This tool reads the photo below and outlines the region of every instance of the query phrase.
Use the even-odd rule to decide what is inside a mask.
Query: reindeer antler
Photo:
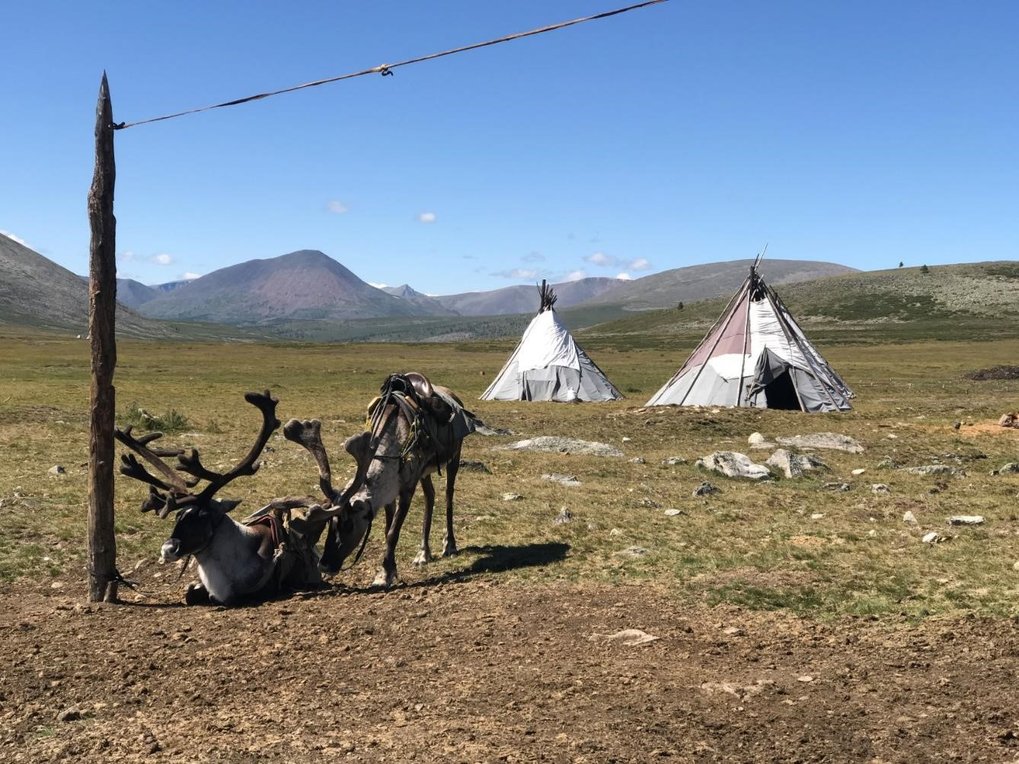
[[[331,472],[327,454],[321,439],[321,420],[303,420],[291,419],[284,426],[284,437],[302,446],[312,454],[319,468],[319,485],[326,498],[337,508],[346,505],[351,497],[363,486],[370,461],[370,455],[366,452],[370,433],[366,432],[348,439],[344,444],[345,448],[355,459],[357,467],[355,476],[342,493],[336,490],[331,482]]]
[[[272,433],[281,424],[275,416],[277,401],[268,390],[263,393],[246,393],[244,399],[261,410],[263,421],[258,437],[246,456],[232,469],[225,473],[214,472],[202,466],[197,448],[186,454],[183,449],[151,449],[147,444],[161,437],[163,433],[155,432],[137,438],[133,437],[131,427],[115,431],[116,438],[154,467],[161,477],[153,476],[133,454],[122,455],[120,473],[150,485],[149,496],[142,505],[142,512],[155,510],[160,517],[166,517],[170,512],[189,506],[206,503],[222,488],[237,477],[254,474],[259,466],[257,460]],[[190,490],[203,479],[210,483],[197,495]],[[163,457],[177,457],[178,463],[175,469],[163,461]],[[189,474],[192,478],[184,478],[181,472]]]

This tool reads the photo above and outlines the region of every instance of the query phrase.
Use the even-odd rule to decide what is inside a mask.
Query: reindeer
[[[277,402],[267,390],[264,394],[246,393],[245,400],[260,409],[263,420],[258,437],[246,456],[229,471],[220,474],[203,467],[197,450],[149,448],[150,443],[163,436],[158,431],[135,439],[130,427],[114,432],[117,439],[135,453],[122,455],[120,473],[149,484],[149,497],[142,505],[142,512],[154,511],[161,519],[176,511],[176,524],[161,549],[161,560],[168,562],[195,556],[201,583],[190,585],[184,599],[190,605],[210,599],[227,606],[246,596],[261,594],[284,584],[313,585],[320,583],[314,546],[328,518],[314,513],[321,509],[311,498],[289,498],[272,501],[241,524],[227,515],[240,501],[214,498],[216,493],[238,477],[254,475],[260,465],[258,458],[272,433],[281,425],[275,414]],[[313,519],[290,517],[291,509],[306,507]],[[149,473],[133,454],[138,454],[159,473],[158,477]],[[176,456],[178,463],[174,469],[163,459]],[[209,483],[197,494],[194,488],[201,480]]]
[[[415,564],[424,564],[432,560],[429,538],[435,495],[431,474],[446,467],[446,528],[442,556],[458,554],[453,525],[453,499],[463,440],[480,423],[448,388],[432,385],[423,375],[413,372],[390,376],[382,386],[381,395],[369,407],[370,429],[347,439],[343,447],[355,459],[356,473],[341,495],[332,485],[329,461],[321,439],[321,423],[317,420],[289,420],[284,427],[284,436],[306,448],[314,456],[320,472],[320,488],[333,506],[311,514],[317,521],[328,517],[328,531],[320,563],[322,571],[334,575],[360,543],[354,562],[360,558],[379,507],[386,510],[386,550],[372,586],[390,588],[398,578],[394,551],[416,487],[420,482],[425,499],[422,540]]]

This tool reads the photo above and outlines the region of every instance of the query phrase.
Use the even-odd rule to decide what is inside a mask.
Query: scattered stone
[[[664,460],[663,460],[662,464],[666,466],[675,466],[680,464],[684,464],[688,461],[684,458],[680,457],[670,457]]]
[[[693,497],[703,496],[720,493],[720,489],[714,485],[707,481],[703,481],[693,492]]]
[[[851,491],[852,487],[849,483],[839,482],[826,482],[822,487],[824,490],[836,492],[846,492]]]
[[[871,487],[872,493],[877,494],[886,494],[890,493],[890,487],[886,484],[880,483],[878,484],[873,484]]]
[[[664,509],[664,515],[671,517],[680,515],[684,514],[682,510],[674,508]]]
[[[770,471],[766,466],[754,463],[745,454],[729,451],[719,451],[697,460],[696,466],[722,474],[728,477],[756,480],[764,480],[772,477]]]
[[[851,471],[852,476],[860,476],[866,473],[866,469],[864,468],[856,468]]]
[[[760,432],[753,432],[748,438],[748,443],[751,448],[758,449],[770,449],[775,447],[775,443],[768,441]]]
[[[624,646],[631,647],[643,645],[658,640],[658,637],[637,629],[625,629],[613,634],[594,634],[591,638],[620,644]]]
[[[903,471],[912,474],[925,476],[942,475],[965,476],[965,471],[949,465],[939,464],[933,464],[900,469]]]
[[[877,467],[880,469],[898,469],[900,465],[894,460],[890,458],[886,458],[877,463]]]
[[[814,677],[807,675],[804,675],[797,677],[797,681],[803,683],[809,683],[814,681]]]
[[[503,493],[501,497],[503,501],[517,501],[523,498],[520,494],[512,493]]]
[[[620,529],[616,528],[612,528],[609,532],[609,536],[612,537],[617,537],[622,535],[622,531]]]
[[[1019,472],[1019,463],[1006,463],[1000,468],[991,471],[991,475],[1015,474]]]
[[[550,473],[540,476],[544,480],[560,483],[561,485],[573,487],[583,485],[575,476],[556,473]]]
[[[483,462],[474,460],[465,460],[461,459],[459,463],[459,469],[471,472],[476,472],[486,474],[492,474],[491,471]]]
[[[648,497],[643,497],[638,501],[638,506],[645,508],[655,509],[662,507],[658,502]]]
[[[1017,561],[1013,563],[1013,570],[1019,571],[1019,561]]]
[[[949,518],[949,524],[955,526],[971,526],[984,524],[985,518],[979,515],[960,515],[958,516],[953,516]]]
[[[641,465],[646,463],[645,458],[637,456],[629,460],[630,463],[635,464]]]
[[[55,465],[48,470],[48,474],[53,475],[62,475],[66,474],[66,470],[63,466],[58,464],[59,465]]]
[[[777,449],[764,463],[779,470],[788,478],[795,478],[802,477],[805,472],[820,469],[827,469],[826,465],[814,457],[804,454],[795,454],[785,449]]]
[[[913,512],[907,510],[903,516],[903,523],[910,525],[918,525],[918,522]]]
[[[930,531],[922,537],[922,543],[929,544],[934,544],[939,543],[945,540],[945,537],[938,533],[934,531]]]
[[[1019,428],[1019,415],[1014,412],[1009,412],[1001,416],[998,422],[999,426],[1009,428]]]
[[[621,438],[621,442],[626,443],[632,442],[632,438],[628,437],[629,436],[625,436]]]
[[[554,436],[540,436],[535,438],[523,440],[501,447],[505,450],[544,452],[619,457],[624,456],[623,452],[616,447],[608,444]]]
[[[478,422],[475,428],[475,432],[486,437],[499,436],[514,435],[513,431],[509,429],[488,426],[482,423]]]
[[[952,426],[954,430],[960,430],[961,426],[962,426],[962,422],[957,420],[958,421],[954,421]]]
[[[825,515],[822,513],[815,513],[810,516],[811,521],[812,520],[818,520],[823,519]]]
[[[59,712],[56,717],[57,721],[62,722],[69,722],[81,720],[83,717],[82,711],[76,707],[70,707]]]
[[[800,448],[814,448],[845,451],[852,453],[861,453],[865,449],[857,440],[845,435],[827,432],[776,438],[778,444]]]
[[[627,557],[636,559],[644,556],[648,554],[648,550],[643,547],[634,545],[620,551],[616,552],[617,556]]]
[[[553,523],[559,525],[570,523],[573,519],[573,515],[567,507],[563,507],[558,515],[554,518]]]

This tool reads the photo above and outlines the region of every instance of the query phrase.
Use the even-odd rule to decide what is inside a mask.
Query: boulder
[[[852,453],[860,453],[864,451],[864,447],[856,440],[848,436],[835,433],[824,432],[810,434],[776,438],[777,444],[799,448],[808,448],[837,450]]]
[[[715,452],[696,461],[696,466],[734,478],[742,478],[754,480],[764,480],[772,477],[770,471],[766,466],[754,463],[749,457],[742,453],[729,451]]]
[[[818,459],[809,455],[793,453],[785,449],[778,449],[764,462],[767,466],[776,468],[788,478],[795,478],[802,477],[805,472],[821,469],[827,469],[826,465]]]
[[[539,437],[523,440],[501,447],[505,450],[529,451],[619,457],[625,454],[617,447],[604,443],[587,441],[555,436],[539,436]]]

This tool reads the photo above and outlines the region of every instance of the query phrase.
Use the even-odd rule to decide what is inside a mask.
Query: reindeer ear
[[[240,504],[241,500],[226,499],[212,500],[209,505],[214,505],[225,514],[230,512]]]

